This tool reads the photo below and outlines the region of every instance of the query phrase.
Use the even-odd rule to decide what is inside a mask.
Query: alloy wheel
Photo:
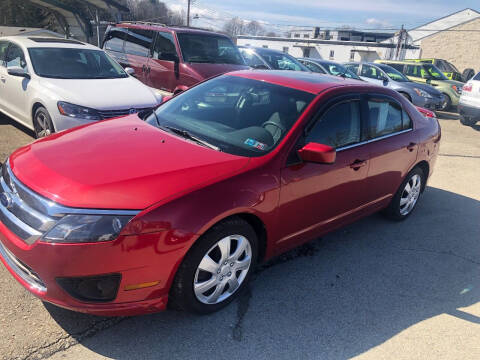
[[[36,129],[37,137],[39,138],[47,136],[51,134],[51,131],[48,120],[45,114],[39,112],[36,118],[36,125],[37,123]]]
[[[421,176],[415,173],[409,180],[406,184],[402,193],[400,200],[400,215],[404,216],[408,215],[413,209],[420,195],[421,190],[422,180]]]
[[[238,289],[245,279],[249,271],[252,259],[252,250],[251,245],[248,239],[241,235],[231,235],[221,239],[207,251],[197,268],[194,279],[194,292],[197,299],[204,304],[217,304],[227,299]]]

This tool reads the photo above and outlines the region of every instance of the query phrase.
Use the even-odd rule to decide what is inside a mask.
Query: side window
[[[123,52],[124,50],[124,42],[126,34],[126,32],[122,30],[118,30],[114,29],[115,30],[112,30],[107,34],[105,39],[103,48],[106,50],[118,52]]]
[[[325,74],[325,71],[318,65],[314,63],[307,61],[300,61],[310,70],[314,72]]]
[[[9,43],[5,41],[0,41],[0,66],[5,66],[4,59],[5,59],[6,51],[8,47]]]
[[[178,57],[172,33],[164,32],[157,32],[157,35],[153,51],[153,58],[160,60],[173,61],[177,59]]]
[[[125,51],[127,54],[140,56],[144,57],[148,57],[150,54],[150,48],[153,41],[154,32],[150,30],[133,29],[129,29],[126,39],[125,44]]]
[[[18,46],[14,44],[10,44],[10,45],[6,54],[5,61],[7,67],[16,66],[18,66],[24,69],[24,70],[27,69],[27,65],[25,59],[24,54],[21,48]]]
[[[254,53],[251,51],[249,51],[244,49],[240,49],[242,55],[247,65],[253,67],[264,65],[263,61]]]
[[[417,77],[421,77],[419,70],[420,67],[416,65],[406,65],[405,68],[405,75],[410,76]]]
[[[402,72],[402,74],[404,70],[404,66],[403,64],[389,63],[389,64],[386,65],[390,65],[388,66],[392,67],[400,72]]]
[[[365,64],[363,64],[361,70],[361,76],[370,78],[380,80],[382,79],[382,75],[379,69],[376,68],[376,67]]]
[[[356,74],[358,74],[359,64],[345,64],[344,66],[349,70]]]
[[[360,100],[352,100],[337,104],[332,107],[316,122],[306,138],[306,143],[313,142],[327,145],[338,148],[356,143],[360,141],[361,122],[360,113]]]
[[[400,105],[392,101],[389,101],[385,99],[370,99],[368,102],[368,113],[369,111],[367,130],[367,136],[371,139],[397,132],[403,130],[402,117],[402,109]]]
[[[403,130],[411,129],[412,127],[412,121],[408,113],[404,110],[402,110],[402,124]]]

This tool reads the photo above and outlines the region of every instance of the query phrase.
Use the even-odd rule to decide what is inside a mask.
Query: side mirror
[[[127,67],[124,69],[127,74],[133,76],[135,74],[135,70],[134,69],[130,67]]]
[[[382,75],[381,79],[383,82],[384,86],[386,86],[388,84],[389,80],[389,78],[385,76]]]
[[[12,76],[22,77],[25,78],[30,79],[30,74],[24,69],[18,66],[12,66],[7,68],[7,73]]]
[[[298,150],[299,157],[305,162],[311,162],[323,164],[334,164],[336,157],[336,150],[332,147],[327,145],[316,143],[311,142],[304,146],[302,149]]]

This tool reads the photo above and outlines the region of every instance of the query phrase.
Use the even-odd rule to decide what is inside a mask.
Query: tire
[[[47,110],[43,107],[39,107],[35,112],[33,119],[34,130],[35,134],[35,138],[41,138],[49,135],[55,132],[55,130],[50,116]]]
[[[441,108],[438,110],[442,111],[446,111],[452,106],[452,102],[450,96],[446,94],[443,94],[445,99],[445,100],[442,104]]]
[[[176,274],[170,292],[169,305],[176,309],[199,314],[208,314],[219,310],[227,305],[235,299],[245,287],[249,280],[257,261],[258,251],[258,241],[256,233],[247,222],[239,218],[233,217],[217,224],[206,233],[194,244],[185,257]],[[227,255],[226,243],[229,243],[230,250]],[[235,278],[238,285],[231,293],[230,291],[235,285]]]
[[[385,213],[390,219],[398,221],[405,220],[413,211],[424,188],[426,177],[421,168],[415,166],[405,178],[393,198],[388,207],[386,208]],[[410,186],[410,193],[407,189],[407,185]],[[413,187],[414,192],[411,191]]]
[[[477,122],[477,120],[460,115],[460,121],[462,125],[468,126],[472,126],[476,124]]]
[[[462,74],[463,81],[466,82],[471,79],[471,78],[475,76],[475,71],[473,69],[469,68],[468,68],[464,70]]]

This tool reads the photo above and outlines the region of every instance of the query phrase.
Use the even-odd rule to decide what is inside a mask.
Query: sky
[[[475,0],[192,0],[192,16],[198,14],[199,18],[192,21],[192,26],[207,26],[219,28],[224,19],[228,19],[236,16],[248,21],[255,20],[259,21],[269,28],[280,31],[286,29],[286,25],[305,26],[336,27],[347,26],[362,29],[400,28],[403,24],[408,29],[421,25],[465,8],[471,8],[480,12],[480,0]],[[163,0],[172,10],[186,9],[186,0]]]

